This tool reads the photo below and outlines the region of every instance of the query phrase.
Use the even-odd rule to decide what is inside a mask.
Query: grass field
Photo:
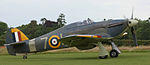
[[[97,58],[98,54],[99,53],[91,52],[80,52],[82,53],[76,52],[77,53],[72,52],[66,53],[47,53],[45,54],[41,53],[30,55],[29,54],[28,59],[24,60],[23,61],[22,56],[16,56],[4,55],[0,55],[0,65],[150,65],[150,52],[146,51],[148,52],[124,52],[117,58],[112,58],[108,57],[107,59],[99,59]]]

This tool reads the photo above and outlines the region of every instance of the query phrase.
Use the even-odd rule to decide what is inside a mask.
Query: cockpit
[[[76,22],[71,24],[67,26],[67,28],[71,28],[81,26],[91,24],[95,22],[93,21],[92,20],[88,18],[87,20],[83,20],[82,22],[80,21],[81,22]]]
[[[89,18],[88,19],[83,21],[84,24],[92,24],[94,21]]]

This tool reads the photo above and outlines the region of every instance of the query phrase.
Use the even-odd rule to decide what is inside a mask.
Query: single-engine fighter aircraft
[[[12,28],[8,30],[6,38],[7,45],[6,43],[5,45],[7,48],[9,54],[11,55],[15,55],[15,56],[19,55],[23,55],[23,59],[27,59],[27,54],[30,53],[40,52],[43,51],[57,49],[69,47],[73,47],[74,46],[81,50],[90,49],[96,47],[97,44],[100,50],[99,55],[100,60],[101,59],[104,59],[108,57],[109,54],[102,44],[103,40],[108,40],[108,43],[110,43],[112,47],[112,49],[110,52],[110,56],[113,57],[119,57],[117,56],[121,53],[120,51],[113,41],[113,39],[117,37],[122,36],[122,34],[124,34],[127,29],[131,28],[131,31],[133,35],[134,42],[137,46],[137,43],[136,38],[133,26],[134,26],[139,22],[137,21],[132,18],[130,19],[126,19],[108,20],[98,22],[94,22],[90,20],[86,20],[82,22],[77,22],[67,25],[64,26],[51,32],[36,38],[29,40],[25,34],[16,28]]]

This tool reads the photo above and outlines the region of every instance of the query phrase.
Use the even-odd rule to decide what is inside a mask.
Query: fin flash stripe
[[[20,41],[29,40],[29,38],[22,32],[18,29],[17,28],[13,28],[12,27],[11,32],[14,37],[13,37],[15,41],[16,42]]]

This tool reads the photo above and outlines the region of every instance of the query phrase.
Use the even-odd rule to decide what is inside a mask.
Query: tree
[[[140,20],[136,31],[137,33],[137,38],[141,40],[149,40],[150,38],[149,34],[150,36],[150,28],[149,30],[150,26],[150,22],[147,20],[140,21],[142,20]]]
[[[31,20],[31,22],[29,24],[25,25],[23,25],[16,28],[20,29],[23,33],[25,33],[26,36],[30,38],[28,39],[32,39],[40,36],[50,32],[58,28],[59,28],[57,24],[56,24],[51,27],[46,27],[41,24],[37,24],[37,21],[35,20]]]
[[[42,25],[44,25],[44,23],[48,20],[45,18],[41,18],[40,22],[41,21],[42,21]]]
[[[61,13],[58,18],[57,21],[59,26],[61,27],[65,25],[66,24],[65,19],[65,15]]]
[[[28,24],[32,26],[37,26],[37,21],[35,20],[30,20],[32,21]]]
[[[8,28],[8,25],[6,23],[2,22],[0,22],[0,36],[4,34],[4,32],[6,32]]]
[[[37,34],[35,34],[39,27],[36,20],[31,20],[31,22],[29,24],[20,26],[17,28],[19,29],[27,35],[27,37],[29,37],[31,39],[37,37]],[[40,34],[39,33],[39,35],[40,35]]]
[[[7,31],[8,27],[9,26],[5,23],[3,22],[0,22],[0,46],[1,46],[5,43],[5,39],[6,35],[5,32]]]

